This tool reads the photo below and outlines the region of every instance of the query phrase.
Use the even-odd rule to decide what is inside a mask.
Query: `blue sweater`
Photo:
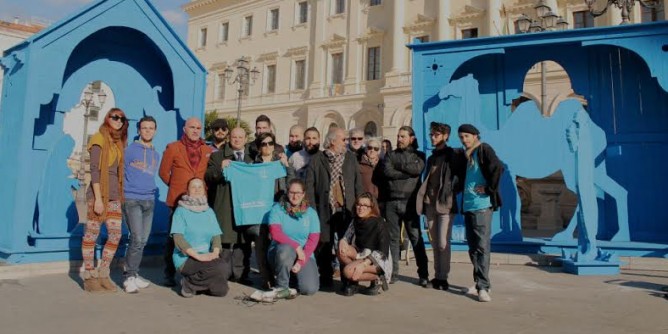
[[[153,147],[147,147],[139,142],[132,142],[125,150],[124,193],[126,199],[143,200],[153,200],[157,189],[155,181],[155,176],[160,164],[160,156]]]

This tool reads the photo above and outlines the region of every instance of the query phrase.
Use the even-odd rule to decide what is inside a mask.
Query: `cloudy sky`
[[[5,20],[11,20],[17,16],[24,20],[33,18],[38,19],[44,19],[54,22],[63,18],[94,1],[95,0],[0,0],[0,19]],[[170,22],[179,35],[184,39],[187,31],[187,15],[181,10],[180,6],[190,1],[188,0],[152,0],[152,2],[161,12],[168,22]]]

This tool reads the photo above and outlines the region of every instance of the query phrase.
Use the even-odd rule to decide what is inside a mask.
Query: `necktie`
[[[239,151],[236,152],[237,161],[243,161],[243,152]]]

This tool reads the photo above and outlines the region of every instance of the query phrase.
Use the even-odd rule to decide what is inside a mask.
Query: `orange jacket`
[[[175,141],[167,145],[160,166],[159,175],[162,180],[169,188],[166,202],[167,206],[172,208],[176,206],[176,199],[187,191],[187,184],[190,179],[197,177],[204,179],[204,175],[206,171],[209,158],[212,152],[212,148],[207,145],[200,146],[201,159],[196,170],[192,168],[188,160],[186,148],[184,144],[179,141]]]

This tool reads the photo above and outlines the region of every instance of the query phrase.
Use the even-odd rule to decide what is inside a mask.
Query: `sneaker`
[[[144,279],[139,276],[135,276],[135,282],[136,286],[140,289],[144,289],[150,286],[150,282]]]
[[[130,294],[138,293],[139,289],[136,282],[136,278],[132,276],[126,279],[123,283],[124,291],[127,293],[132,293]]]
[[[464,291],[466,294],[473,295],[478,295],[478,291],[476,286],[474,285],[470,287],[469,287]]]
[[[182,278],[181,281],[181,288],[180,293],[182,297],[186,298],[190,298],[194,297],[194,293],[187,288],[186,285],[185,278]]]
[[[437,278],[433,279],[432,279],[431,283],[433,288],[438,290],[442,290],[447,291],[449,288],[449,284],[447,280],[435,279]]]
[[[426,288],[428,287],[429,281],[427,278],[420,278],[418,283],[421,287]]]
[[[478,298],[479,302],[489,302],[491,301],[491,297],[488,291],[486,290],[480,290],[478,293]]]

